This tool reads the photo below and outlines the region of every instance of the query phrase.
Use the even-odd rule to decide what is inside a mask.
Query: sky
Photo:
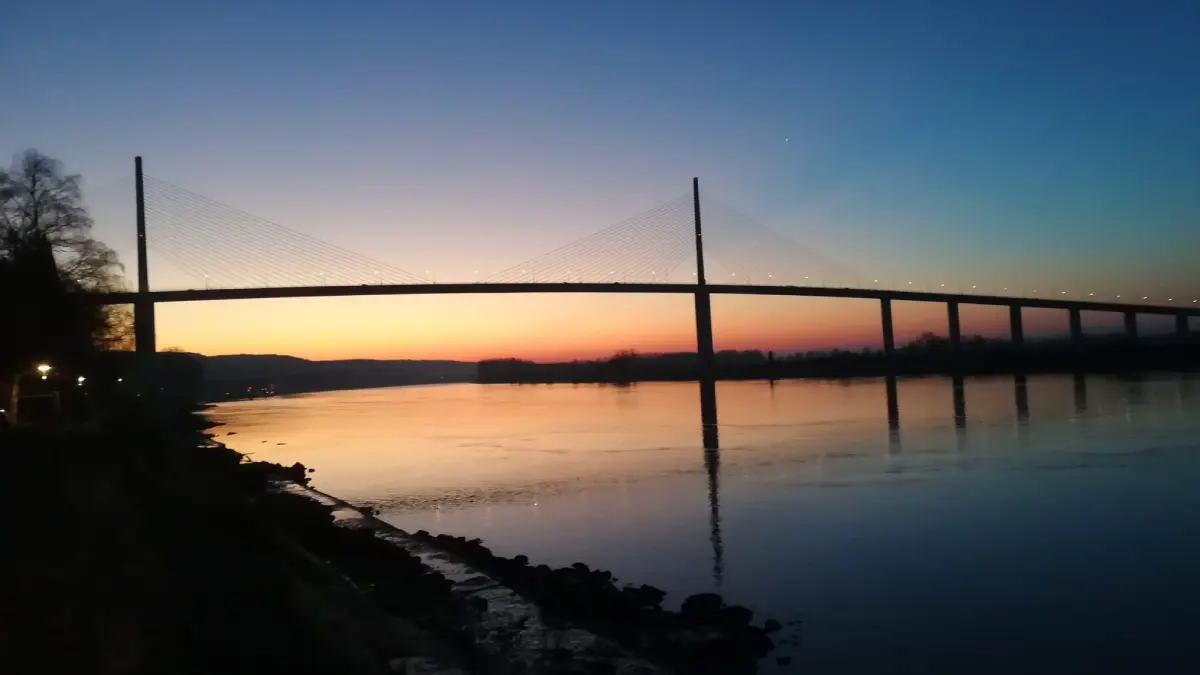
[[[447,281],[485,277],[687,193],[695,175],[706,192],[866,282],[890,287],[1013,288],[1191,302],[1200,287],[1200,5],[1193,0],[1091,1],[631,2],[257,2],[62,2],[7,6],[0,28],[0,154],[36,147],[81,174],[100,237],[135,270],[132,159],[143,155],[147,174],[383,263]],[[312,358],[577,358],[631,348],[649,352],[695,348],[691,303],[687,297],[558,296],[449,296],[195,303],[159,307],[158,344],[207,353],[285,353]],[[718,297],[713,303],[717,347],[792,350],[880,343],[877,302]],[[944,306],[898,306],[897,337],[945,331]],[[198,287],[205,283],[152,253],[152,288]],[[975,307],[963,317],[966,332],[1002,335],[1004,314]],[[1066,331],[1065,313],[1049,312],[1026,318],[1027,331]],[[1086,318],[1089,327],[1109,326],[1112,316]]]

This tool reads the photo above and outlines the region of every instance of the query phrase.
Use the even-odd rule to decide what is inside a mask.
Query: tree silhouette
[[[113,250],[90,237],[92,221],[82,203],[79,176],[63,174],[61,163],[32,150],[19,154],[9,169],[0,171],[0,315],[5,329],[0,330],[0,408],[11,410],[21,376],[28,373],[39,360],[49,360],[61,368],[83,368],[95,350],[121,346],[128,341],[129,310],[121,308],[99,308],[86,301],[84,293],[117,289],[121,267]]]

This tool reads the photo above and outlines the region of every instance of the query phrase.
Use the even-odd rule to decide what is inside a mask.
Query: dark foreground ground
[[[433,662],[468,673],[579,673],[568,656],[550,651],[534,671],[476,647],[476,627],[482,610],[451,594],[449,582],[368,530],[335,526],[331,508],[299,495],[273,489],[279,478],[305,482],[305,468],[251,463],[201,435],[206,422],[183,408],[125,410],[86,430],[17,429],[0,435],[0,494],[7,523],[0,531],[0,673],[354,673],[420,672],[412,664]],[[663,592],[649,587],[617,587],[609,574],[578,565],[558,570],[493,556],[478,542],[419,534],[421,538],[479,568],[543,608],[545,620],[588,628],[678,673],[750,673],[773,646],[766,630],[752,625],[750,610],[725,606],[717,596],[694,596],[679,613],[662,609]],[[614,672],[592,663],[587,672]]]

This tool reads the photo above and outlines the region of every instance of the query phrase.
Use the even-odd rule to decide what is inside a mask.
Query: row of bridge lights
[[[318,274],[322,285],[328,285],[326,273],[322,272]],[[426,269],[425,273],[430,281],[436,284],[436,278],[430,270]],[[207,273],[204,274],[205,290],[210,289],[210,277]],[[375,273],[377,284],[383,285],[381,274],[377,269]],[[747,285],[752,284],[752,276],[746,273],[743,277]],[[474,282],[478,284],[480,271],[473,270]],[[657,283],[657,271],[651,271],[652,282]],[[768,285],[774,278],[773,273],[767,273]],[[628,272],[622,275],[622,281],[628,281]],[[737,273],[731,271],[731,278],[736,281]],[[803,276],[804,282],[810,282],[810,276]],[[1149,296],[1142,296],[1140,300],[1145,301],[1150,300]],[[1192,299],[1191,304],[1200,304],[1200,300]],[[1174,297],[1167,297],[1166,302],[1174,302]],[[946,283],[940,283],[938,288],[945,289]],[[528,270],[521,269],[522,275],[529,274]],[[613,271],[609,275],[615,279],[617,272]],[[880,279],[873,279],[873,284],[880,284]],[[1001,292],[1008,292],[1010,287],[1003,287]],[[1087,297],[1095,297],[1095,292],[1089,292]],[[1121,299],[1123,294],[1115,294],[1115,299]],[[570,279],[573,272],[567,271],[567,278]],[[914,286],[914,281],[908,281],[907,286]],[[977,290],[979,285],[972,285],[971,290]],[[1068,295],[1068,291],[1060,291],[1060,295]],[[1032,294],[1037,294],[1039,289],[1032,289]],[[696,276],[697,272],[692,272],[692,277]],[[532,278],[536,284],[536,274]]]
[[[1141,301],[1146,301],[1151,298],[1148,296],[1141,296]],[[1193,304],[1200,304],[1200,300],[1194,299],[1190,302]],[[1167,302],[1174,302],[1174,297],[1165,298]],[[1003,287],[1001,292],[1008,292],[1010,287]],[[1089,292],[1087,297],[1095,297],[1095,292]],[[1115,294],[1115,299],[1120,299],[1124,296],[1120,294]],[[1060,291],[1060,295],[1068,295],[1068,291]],[[945,288],[947,284],[941,283],[938,288]],[[979,287],[973,284],[970,289],[975,290]],[[1035,294],[1039,292],[1037,288],[1030,291]],[[912,286],[915,282],[909,281],[906,285]],[[873,283],[878,284],[880,279],[874,279]],[[805,277],[806,281],[809,278]]]

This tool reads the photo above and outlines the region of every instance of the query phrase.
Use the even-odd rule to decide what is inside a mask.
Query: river
[[[1192,641],[1200,628],[1200,380],[1168,373],[1132,378],[1013,377],[900,379],[890,415],[885,380],[718,383],[720,451],[704,450],[696,383],[650,383],[627,387],[592,385],[453,385],[332,392],[220,404],[212,412],[219,440],[258,459],[311,466],[314,486],[351,502],[378,507],[384,519],[403,529],[479,537],[497,553],[560,567],[580,560],[633,584],[647,583],[669,591],[669,604],[695,592],[715,591],[765,617],[801,622],[779,634],[792,666],[764,663],[764,672],[867,673],[1102,673],[1200,672]]]

